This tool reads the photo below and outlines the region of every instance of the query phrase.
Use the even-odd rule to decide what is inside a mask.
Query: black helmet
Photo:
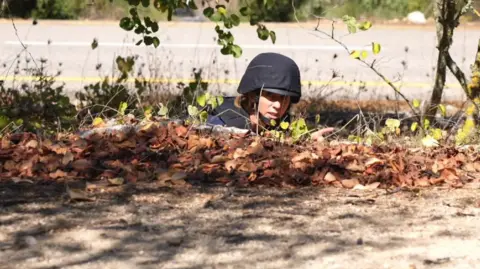
[[[262,53],[253,58],[249,64],[240,82],[237,92],[242,94],[261,89],[278,94],[282,95],[291,96],[291,103],[298,103],[301,96],[301,86],[300,71],[296,63],[290,58],[281,54],[268,52],[270,53]]]

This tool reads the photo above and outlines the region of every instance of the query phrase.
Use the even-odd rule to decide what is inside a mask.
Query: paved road
[[[305,86],[305,95],[321,95],[331,97],[363,98],[383,98],[388,95],[394,97],[393,92],[374,73],[359,62],[352,60],[343,48],[331,40],[314,31],[311,25],[274,25],[270,27],[277,33],[277,43],[273,46],[270,41],[261,41],[256,36],[255,28],[246,26],[233,30],[237,41],[244,49],[244,55],[238,59],[228,56],[221,55],[214,42],[215,33],[212,24],[188,23],[169,24],[161,27],[158,35],[162,43],[161,47],[157,49],[133,46],[136,36],[119,28],[115,23],[45,23],[41,22],[35,26],[30,23],[16,23],[17,33],[10,22],[0,22],[0,48],[0,74],[10,82],[16,57],[23,49],[19,39],[28,47],[28,54],[24,51],[21,55],[21,68],[26,66],[25,59],[32,55],[40,65],[39,58],[48,58],[47,67],[52,74],[61,69],[60,80],[65,81],[69,90],[78,90],[84,85],[95,82],[100,77],[112,73],[116,55],[139,55],[137,69],[143,69],[142,73],[159,79],[162,89],[173,89],[179,81],[192,78],[192,68],[204,68],[204,78],[210,80],[212,90],[220,90],[224,93],[234,93],[236,85],[250,60],[259,53],[267,51],[276,51],[294,58],[300,66]],[[370,49],[371,40],[383,45],[383,52],[377,56],[377,66],[385,75],[393,80],[403,74],[403,84],[402,91],[411,98],[424,98],[428,96],[433,82],[433,68],[436,62],[435,36],[434,27],[374,27],[369,31],[350,36],[342,26],[335,30],[338,37],[352,49]],[[480,30],[460,27],[454,36],[453,57],[465,71],[469,72],[469,66],[473,61]],[[463,92],[450,74],[447,81],[449,87],[444,98],[464,99]],[[96,50],[91,50],[90,45],[94,38],[98,39],[99,45]],[[333,70],[340,75],[327,86],[324,85],[331,80]],[[326,25],[321,28],[330,32],[330,27]],[[100,70],[96,70],[97,64],[101,64]],[[366,89],[361,85],[366,82]],[[31,61],[28,66],[34,66]]]

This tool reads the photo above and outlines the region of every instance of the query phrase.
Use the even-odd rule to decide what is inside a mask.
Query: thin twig
[[[13,29],[14,27],[15,34],[17,38],[21,45],[24,49],[29,54],[38,69],[38,65],[35,60],[31,53],[28,51],[27,46],[23,43],[18,34],[18,30],[15,24],[13,17],[12,17],[9,15],[10,18],[12,23]],[[11,11],[8,4],[8,3],[3,2],[6,6],[7,11],[8,9],[8,13],[12,12]]]
[[[377,70],[374,66],[375,61],[374,61],[370,64],[363,60],[359,58],[358,60],[373,71],[393,89],[408,105],[414,114],[418,117],[419,121],[421,121],[421,118],[415,110],[410,102],[410,100],[403,94],[400,91],[393,83]],[[332,21],[332,34],[329,34],[324,31],[318,29],[322,17],[318,17],[317,28],[316,26],[315,31],[319,32],[327,36],[346,50],[348,54],[352,54],[349,48],[342,42],[335,37],[333,33],[334,31],[334,24]],[[296,9],[294,3],[294,1],[292,0],[292,6],[294,13],[294,17],[297,22],[300,23],[300,22],[297,17],[296,13]],[[422,125],[421,128],[423,129]]]

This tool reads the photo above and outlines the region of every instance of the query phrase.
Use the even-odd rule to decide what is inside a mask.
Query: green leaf
[[[422,140],[421,141],[423,146],[428,147],[434,147],[439,145],[438,141],[431,136],[429,135],[425,136],[427,137],[422,138]]]
[[[357,23],[355,18],[351,16],[347,15],[344,15],[342,18],[342,19],[347,26],[348,32],[351,33],[356,33],[357,31]]]
[[[141,0],[142,6],[146,8],[149,6],[150,2],[150,0]]]
[[[92,50],[95,50],[98,46],[98,42],[96,38],[95,37],[91,45]]]
[[[4,129],[9,123],[10,121],[8,117],[4,115],[0,115],[0,131]]]
[[[372,50],[375,55],[379,54],[381,50],[381,45],[379,43],[373,42],[372,43]]]
[[[437,139],[437,141],[442,139],[443,138],[443,134],[441,129],[439,128],[434,128],[436,129],[432,129],[432,136],[436,141]]]
[[[372,27],[372,23],[370,21],[366,21],[360,24],[358,24],[358,28],[363,31],[365,31],[371,28]]]
[[[24,122],[22,118],[20,118],[16,120],[15,119],[14,124],[17,126],[19,126],[23,124]]]
[[[152,40],[154,47],[157,48],[160,44],[160,39],[159,41],[158,37],[153,37]]]
[[[122,115],[124,115],[126,110],[128,106],[129,105],[125,102],[121,102],[119,106],[119,113]]]
[[[415,132],[418,126],[418,122],[413,122],[410,128],[412,132]]]
[[[270,31],[269,34],[273,44],[275,44],[276,40],[276,33],[274,31]]]
[[[289,123],[284,121],[285,122],[281,122],[280,125],[280,126],[283,130],[287,130],[289,126]]]
[[[222,14],[220,15],[225,15],[227,14],[227,10],[222,6],[219,6],[217,9],[218,13]]]
[[[188,114],[193,117],[194,115],[195,117],[198,113],[198,108],[194,106],[190,105],[187,108]]]
[[[237,45],[233,44],[231,47],[231,51],[232,51],[234,57],[237,58],[241,57],[242,53],[242,48]]]
[[[442,103],[441,105],[440,103],[439,108],[441,112],[441,115],[444,117],[446,117],[446,112],[447,114],[446,108]]]
[[[127,31],[131,31],[134,27],[134,24],[130,17],[125,17],[121,19],[119,24],[121,28]]]
[[[152,22],[150,25],[150,29],[151,28],[153,33],[156,33],[159,29],[159,27],[158,22],[154,21],[156,22]]]
[[[168,112],[168,108],[161,103],[160,106],[161,104],[160,110],[159,108],[158,115],[161,116],[166,116]]]
[[[361,57],[362,59],[366,59],[368,56],[368,52],[364,50],[361,52]]]
[[[357,50],[353,50],[350,54],[351,57],[355,59],[360,59],[360,52]]]
[[[245,6],[240,9],[240,14],[243,16],[248,16],[249,12],[249,8]]]
[[[222,20],[222,15],[218,13],[215,13],[209,17],[211,21],[218,22]]]
[[[207,98],[206,94],[202,94],[198,96],[197,96],[196,100],[198,105],[201,105],[199,106],[204,107],[206,104]]]
[[[136,6],[138,6],[140,4],[140,0],[128,0],[129,5]]]
[[[219,106],[223,104],[224,100],[223,96],[217,96],[216,99],[217,97],[217,102]]]
[[[260,26],[260,24],[257,28],[257,33],[258,37],[262,40],[267,40],[269,38],[270,34],[270,33],[264,26]]]
[[[239,26],[240,22],[240,18],[235,14],[232,14],[230,18],[231,18],[232,24],[235,26]]]
[[[416,108],[420,107],[420,101],[418,99],[414,99],[413,102],[413,107]]]
[[[144,40],[143,38],[145,45],[149,46],[149,45],[153,44],[153,38],[150,36],[144,36]]]
[[[357,29],[358,28],[354,25],[350,24],[348,25],[347,26],[348,32],[352,34],[352,33],[356,33]]]
[[[319,124],[320,120],[320,116],[318,113],[315,117],[315,123],[318,124]]]
[[[400,127],[400,120],[396,119],[388,118],[390,119],[387,119],[385,123],[387,127],[391,130],[395,130],[395,129]]]
[[[98,117],[94,118],[94,119],[92,123],[93,126],[96,127],[104,123],[103,119],[99,117]]]
[[[203,123],[207,121],[208,117],[208,115],[207,111],[202,111],[201,113],[200,111],[199,118],[200,116],[200,121]]]
[[[424,125],[425,129],[428,129],[430,126],[430,121],[428,119],[424,119]]]
[[[150,119],[151,117],[152,112],[153,108],[152,106],[147,106],[144,112],[144,115],[146,119]]]
[[[138,13],[136,7],[131,7],[133,8],[130,8],[129,12],[133,18],[134,20],[138,18]]]
[[[208,7],[204,9],[203,12],[204,16],[205,16],[209,18],[213,15],[215,11],[214,10],[212,7]]]

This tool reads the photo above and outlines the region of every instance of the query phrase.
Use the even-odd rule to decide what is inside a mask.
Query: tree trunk
[[[428,120],[432,121],[438,109],[438,107],[441,102],[446,78],[447,64],[447,60],[449,57],[449,50],[452,44],[453,32],[458,23],[457,16],[456,16],[459,11],[457,11],[455,0],[435,0],[435,13],[436,23],[438,56],[435,80],[435,82],[429,105],[425,109],[424,114]]]

